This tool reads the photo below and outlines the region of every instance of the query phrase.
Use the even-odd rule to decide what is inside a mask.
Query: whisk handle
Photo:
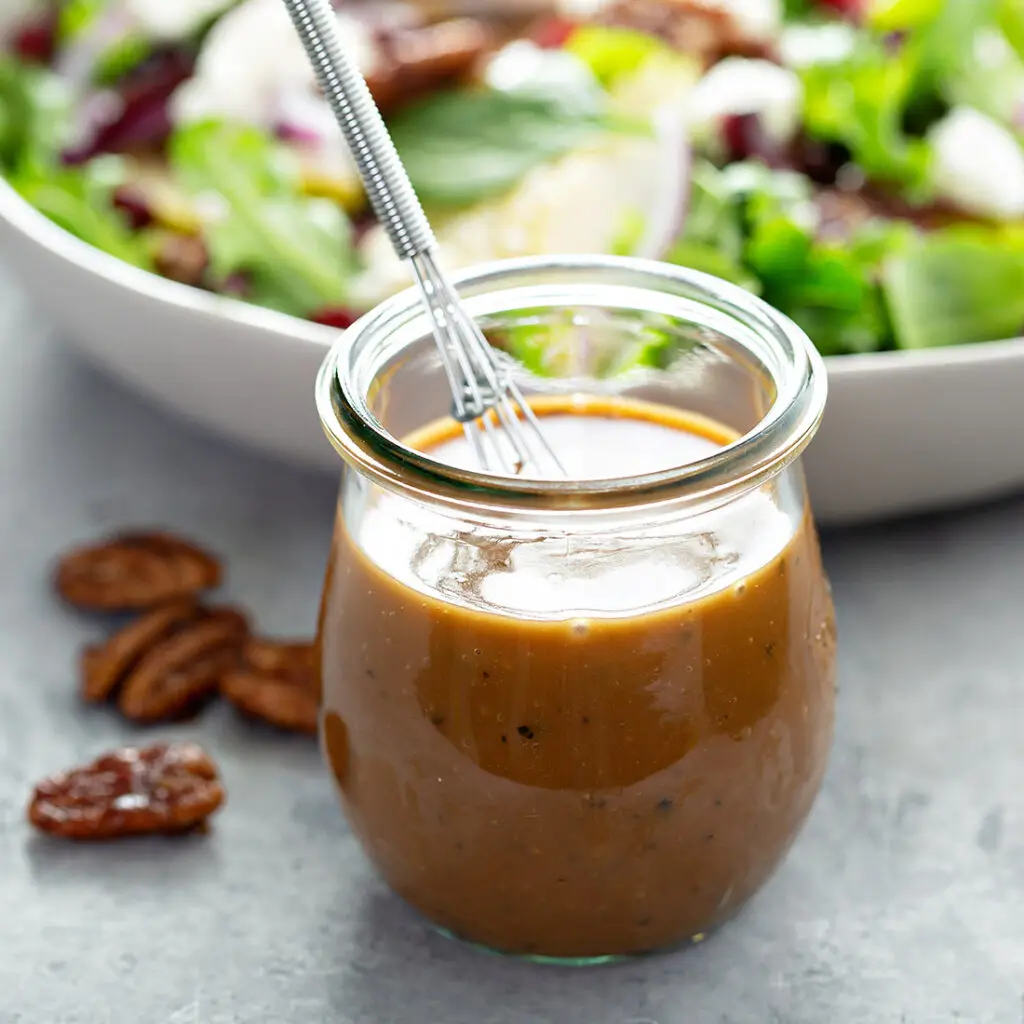
[[[350,149],[375,214],[400,258],[409,259],[432,249],[435,244],[433,233],[365,81],[344,52],[340,40],[335,16],[327,0],[283,0],[316,74],[317,79]]]

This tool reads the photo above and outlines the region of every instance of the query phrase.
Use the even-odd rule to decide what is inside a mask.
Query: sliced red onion
[[[314,147],[320,144],[323,140],[321,135],[307,126],[283,122],[275,124],[273,131],[276,137],[285,142],[305,147]]]
[[[633,252],[637,257],[663,260],[683,231],[688,210],[691,187],[692,157],[684,116],[677,106],[673,105],[659,112],[654,119],[654,128],[663,159],[661,185],[652,201],[647,213],[645,233]]]
[[[319,146],[331,141],[338,135],[337,125],[330,107],[321,95],[306,90],[290,90],[279,97],[275,110],[270,112],[275,132],[283,140],[314,146]]]
[[[74,139],[64,156],[68,163],[79,163],[103,152],[123,152],[129,149],[162,145],[169,135],[172,128],[168,110],[168,100],[177,87],[191,75],[192,57],[182,51],[166,51],[154,55],[122,81],[115,90],[106,90],[86,95],[76,110],[76,129]]]

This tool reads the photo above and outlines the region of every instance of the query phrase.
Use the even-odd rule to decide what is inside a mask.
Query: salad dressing
[[[832,609],[809,516],[794,519],[756,491],[685,529],[649,521],[641,538],[540,529],[531,535],[451,536],[441,514],[385,494],[336,530],[322,611],[323,741],[350,823],[377,867],[399,894],[448,930],[497,950],[575,959],[640,952],[695,938],[733,913],[767,878],[798,831],[820,784],[831,734],[834,650]],[[576,478],[606,477],[686,464],[719,450],[735,436],[716,424],[668,409],[621,399],[546,406],[545,431]],[[407,443],[456,463],[466,455],[448,425],[419,432]]]

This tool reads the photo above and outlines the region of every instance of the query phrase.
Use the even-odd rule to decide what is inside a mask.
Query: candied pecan
[[[84,648],[81,659],[81,688],[83,697],[89,702],[102,702],[109,698],[128,672],[158,640],[186,623],[194,621],[201,612],[195,602],[188,598],[155,609],[129,623],[101,644]]]
[[[66,838],[81,840],[102,840],[146,833],[176,833],[198,828],[223,803],[224,795],[215,764],[196,743],[161,743],[145,748],[126,748],[108,753],[88,765],[52,776],[36,786],[27,812],[30,823],[40,830]]]
[[[209,263],[209,254],[203,239],[197,236],[170,232],[161,234],[154,256],[154,265],[160,275],[173,281],[198,287],[204,284]]]
[[[749,36],[734,16],[717,4],[699,0],[614,0],[597,18],[598,22],[618,27],[630,28],[659,38],[681,52],[692,54],[707,67],[726,56],[771,57],[771,48],[762,41]]]
[[[236,665],[248,630],[246,617],[234,609],[216,609],[206,613],[194,621],[182,623],[168,635],[158,640],[126,675],[118,702],[119,709],[126,717],[139,722],[153,722],[178,717],[215,691],[222,675]]]
[[[101,542],[75,549],[60,560],[55,575],[55,587],[64,600],[82,609],[107,611],[148,609],[217,586],[221,579],[221,564],[212,555],[186,540],[161,532],[123,533]]]
[[[278,642],[251,638],[245,645],[242,665],[224,675],[220,685],[222,695],[244,713],[286,730],[316,734],[318,721],[318,698],[316,653],[314,645],[308,642]]]
[[[368,72],[367,83],[376,102],[382,110],[389,111],[464,76],[472,70],[486,53],[494,47],[496,38],[491,28],[482,21],[472,18],[454,18],[434,24],[380,33],[378,40],[377,65]]]

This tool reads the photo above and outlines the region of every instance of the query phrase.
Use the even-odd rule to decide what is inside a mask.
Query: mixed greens
[[[385,116],[410,175],[436,226],[444,260],[452,267],[494,257],[560,251],[634,253],[706,271],[749,288],[798,321],[826,356],[980,342],[1024,333],[1024,0],[684,0],[660,0],[665,14],[653,24],[631,0],[612,0],[584,21],[557,13],[468,49],[443,73],[402,75],[407,55],[427,52],[438,28],[355,3],[339,4],[339,24],[372,87],[389,97]],[[134,266],[284,312],[341,326],[407,281],[368,210],[355,174],[277,0],[65,0],[54,4],[24,0],[6,24],[0,14],[0,170],[13,189],[63,229]]]

